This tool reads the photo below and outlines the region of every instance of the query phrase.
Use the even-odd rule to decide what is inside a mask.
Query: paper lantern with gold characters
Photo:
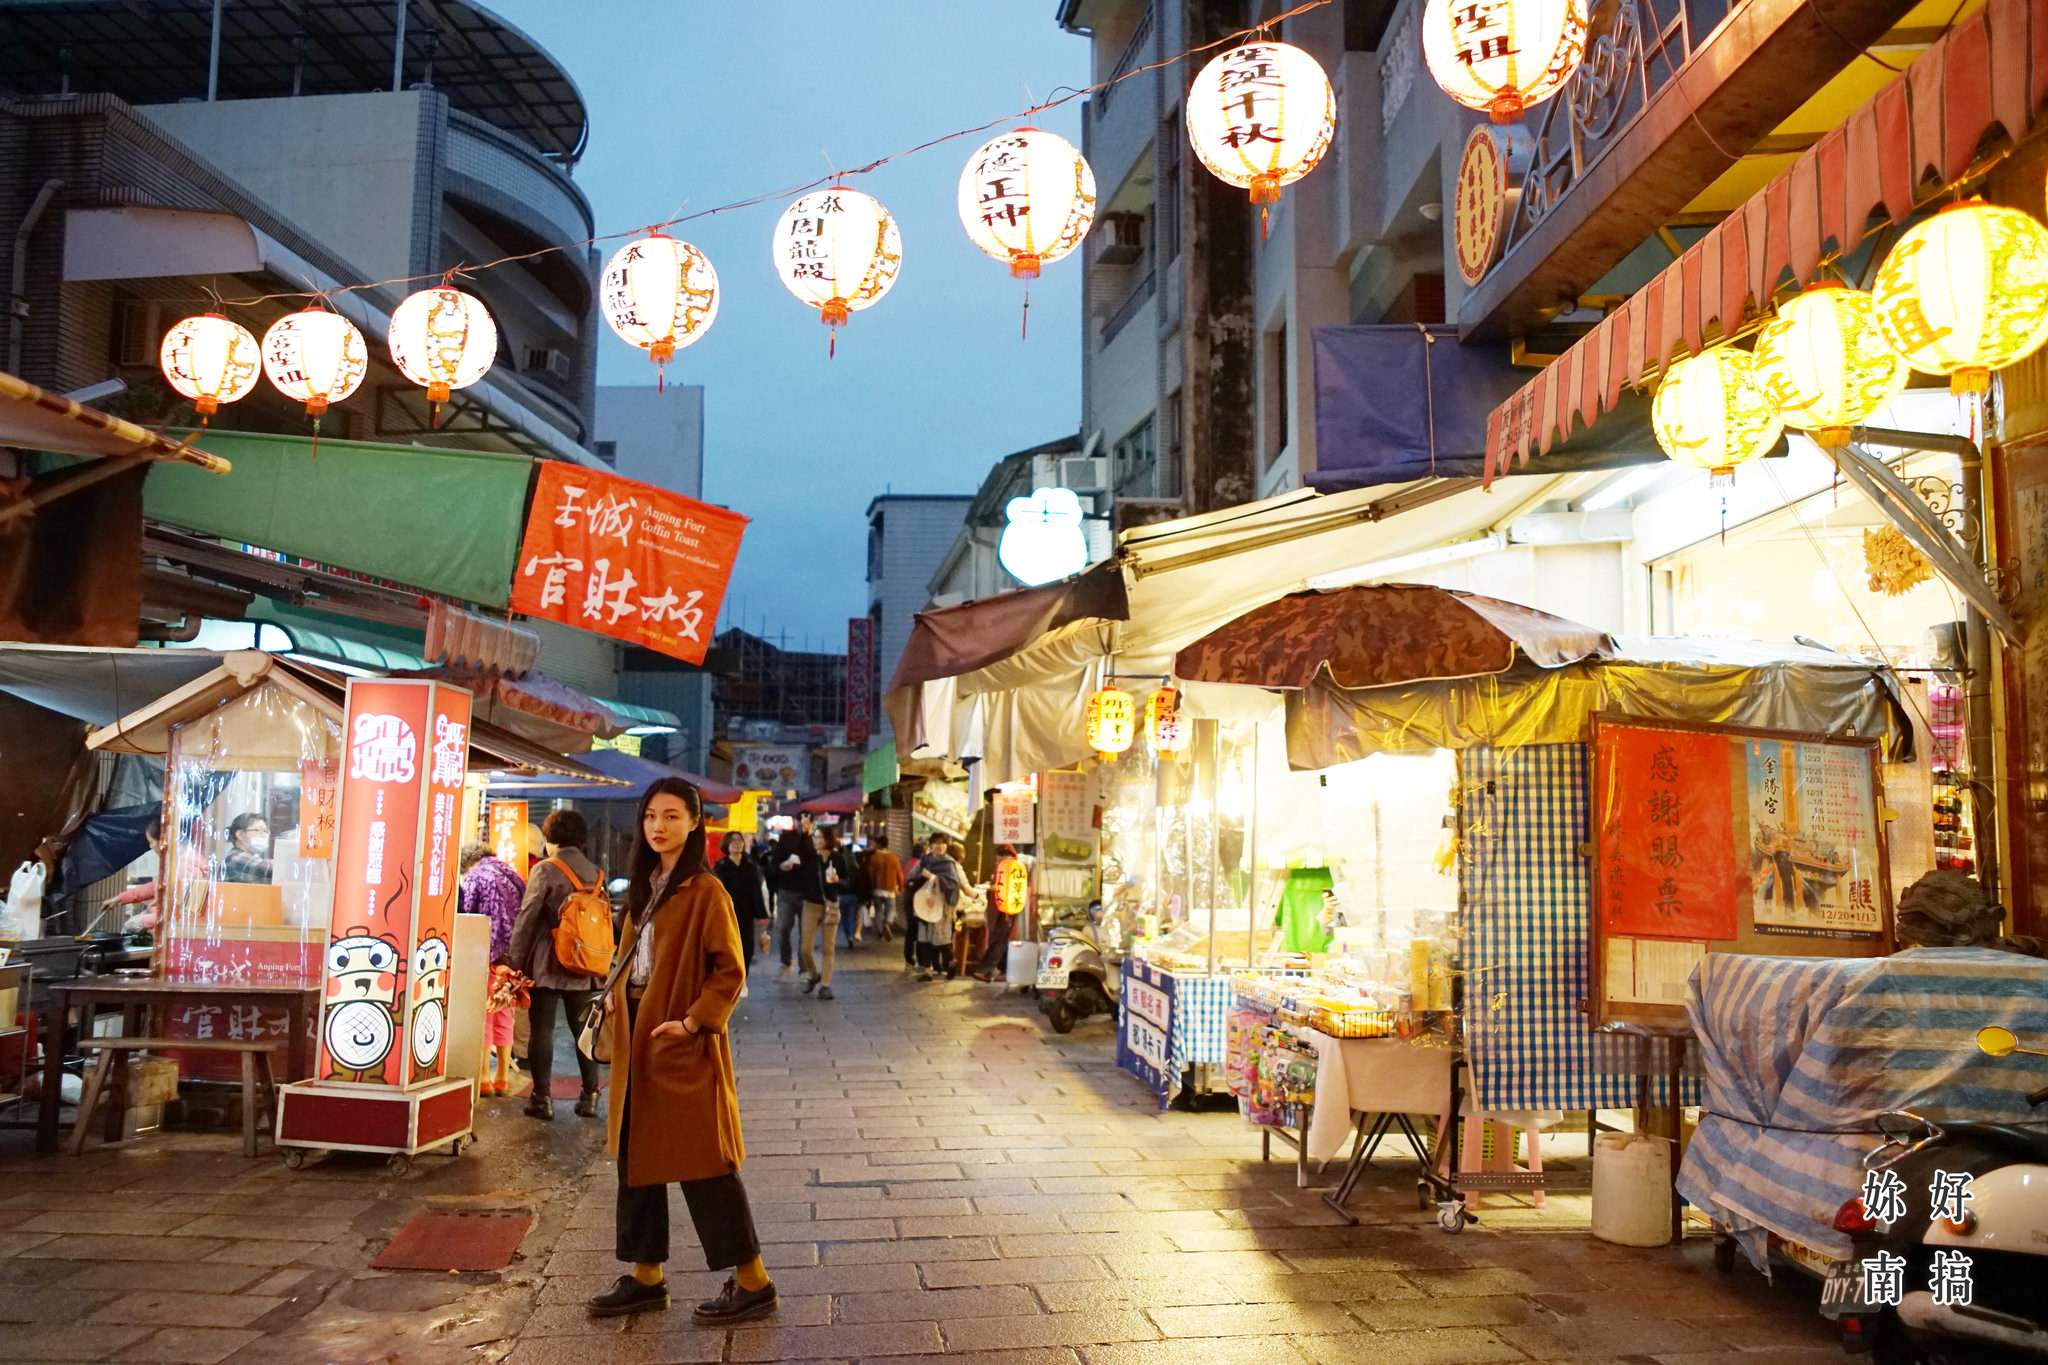
[[[1588,24],[1585,0],[1428,0],[1421,20],[1424,59],[1434,80],[1453,100],[1466,107],[1487,112],[1493,122],[1503,124],[1519,121],[1526,109],[1556,94],[1578,69],[1585,52]]]
[[[497,326],[482,301],[447,284],[413,292],[393,311],[389,331],[389,349],[395,365],[408,380],[426,389],[431,404],[447,403],[453,390],[469,387],[485,377],[497,356],[498,338]]]
[[[1787,426],[1807,432],[1822,447],[1845,445],[1853,428],[1865,422],[1902,391],[1910,377],[1911,365],[1885,342],[1871,294],[1828,281],[1812,287],[1779,306],[1776,317],[1758,334],[1753,354],[1757,381]]]
[[[1279,200],[1281,189],[1307,175],[1319,164],[1335,140],[1336,112],[1333,89],[1324,70],[1308,52],[1280,41],[1252,40],[1216,56],[1197,74],[1185,98],[1187,132],[1194,152],[1208,170],[1227,183],[1247,190],[1253,203],[1265,207]]]
[[[265,333],[262,348],[264,369],[273,386],[286,396],[303,404],[307,413],[317,421],[332,403],[344,401],[356,392],[368,372],[368,348],[361,333],[350,320],[317,305],[280,317]]]
[[[1129,750],[1135,738],[1137,711],[1135,700],[1130,693],[1115,687],[1106,687],[1093,692],[1087,700],[1084,722],[1085,737],[1091,749],[1106,758],[1113,757]]]
[[[834,331],[847,323],[852,313],[874,305],[891,289],[900,271],[903,253],[900,231],[887,209],[871,196],[839,184],[804,195],[787,206],[774,228],[772,248],[775,267],[786,288],[803,303],[817,310],[822,322]]]
[[[1036,279],[1042,266],[1067,256],[1080,245],[1094,220],[1097,199],[1095,178],[1087,161],[1071,143],[1054,133],[1027,127],[996,136],[971,155],[958,184],[958,211],[969,238],[982,252],[1009,265],[1013,278]]]
[[[648,353],[658,370],[658,391],[665,387],[665,366],[678,350],[697,342],[715,321],[719,303],[719,280],[708,258],[695,246],[658,231],[620,246],[607,263],[599,289],[606,322],[620,338]]]
[[[1146,699],[1144,724],[1146,735],[1154,752],[1160,754],[1175,754],[1185,750],[1189,740],[1189,728],[1180,707],[1181,695],[1178,689],[1162,686],[1151,692]]]
[[[1660,446],[1672,460],[1708,470],[1718,477],[1729,475],[1736,466],[1766,455],[1779,441],[1784,423],[1757,381],[1751,354],[1725,345],[1674,362],[1667,370],[1652,404],[1652,427]]]
[[[202,417],[211,417],[223,403],[235,403],[252,391],[262,370],[261,353],[255,337],[248,329],[217,312],[186,317],[171,327],[160,345],[160,367],[167,381],[180,395],[191,401]]]
[[[1030,895],[1029,869],[1022,859],[1013,857],[1004,860],[992,889],[995,908],[1002,913],[1013,916],[1021,914],[1028,908]]]
[[[1970,200],[1946,208],[1908,230],[1891,249],[1879,268],[1874,290],[1877,315],[1887,342],[1919,372],[1949,377],[1952,393],[1976,393],[1987,389],[1990,372],[2013,364],[2048,343],[2048,229],[2022,210]]]

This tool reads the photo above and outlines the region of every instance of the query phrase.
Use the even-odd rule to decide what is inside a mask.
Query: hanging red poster
[[[300,856],[309,859],[327,859],[333,856],[337,797],[338,768],[334,761],[317,759],[300,761]]]
[[[1601,858],[1598,913],[1608,936],[1723,941],[1737,936],[1737,899],[1747,888],[1736,855],[1731,787],[1731,745],[1727,735],[1620,725],[1600,725],[1595,742],[1597,847]]]
[[[626,478],[557,461],[541,462],[510,597],[513,610],[643,646],[691,663],[703,662],[747,523],[745,517]]]
[[[419,906],[414,928],[408,992],[406,1084],[414,1084],[443,1075],[451,957],[459,872],[459,821],[469,742],[471,698],[464,690],[437,687],[432,710],[431,755],[426,784],[427,824]]]

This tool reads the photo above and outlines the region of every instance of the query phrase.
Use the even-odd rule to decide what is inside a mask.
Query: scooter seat
[[[1963,1121],[1943,1121],[1941,1127],[1951,1140],[1972,1140],[1986,1147],[2020,1159],[2048,1161],[2048,1126],[2024,1126],[2016,1124]]]

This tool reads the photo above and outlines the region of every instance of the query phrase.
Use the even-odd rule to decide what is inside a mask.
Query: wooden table
[[[64,1062],[74,1039],[73,1013],[82,1010],[87,1017],[83,1027],[90,1031],[90,1018],[102,1006],[120,1006],[123,1016],[123,1035],[138,1035],[143,1011],[182,1002],[197,1002],[225,1006],[281,1006],[289,1017],[287,1080],[311,1074],[307,1020],[318,1005],[319,987],[217,983],[183,983],[147,978],[85,977],[49,984],[54,1000],[50,1021],[42,1029],[46,1060],[36,1145],[38,1153],[51,1154],[57,1150]],[[110,1140],[119,1140],[120,1111],[109,1106]],[[165,1047],[174,1049],[178,1040],[165,1038]]]

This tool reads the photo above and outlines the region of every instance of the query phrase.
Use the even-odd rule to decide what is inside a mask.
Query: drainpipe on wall
[[[25,295],[29,240],[50,204],[64,187],[63,180],[53,178],[44,182],[14,235],[9,300],[9,332],[7,372],[18,376],[21,372],[25,322],[29,305]]]

